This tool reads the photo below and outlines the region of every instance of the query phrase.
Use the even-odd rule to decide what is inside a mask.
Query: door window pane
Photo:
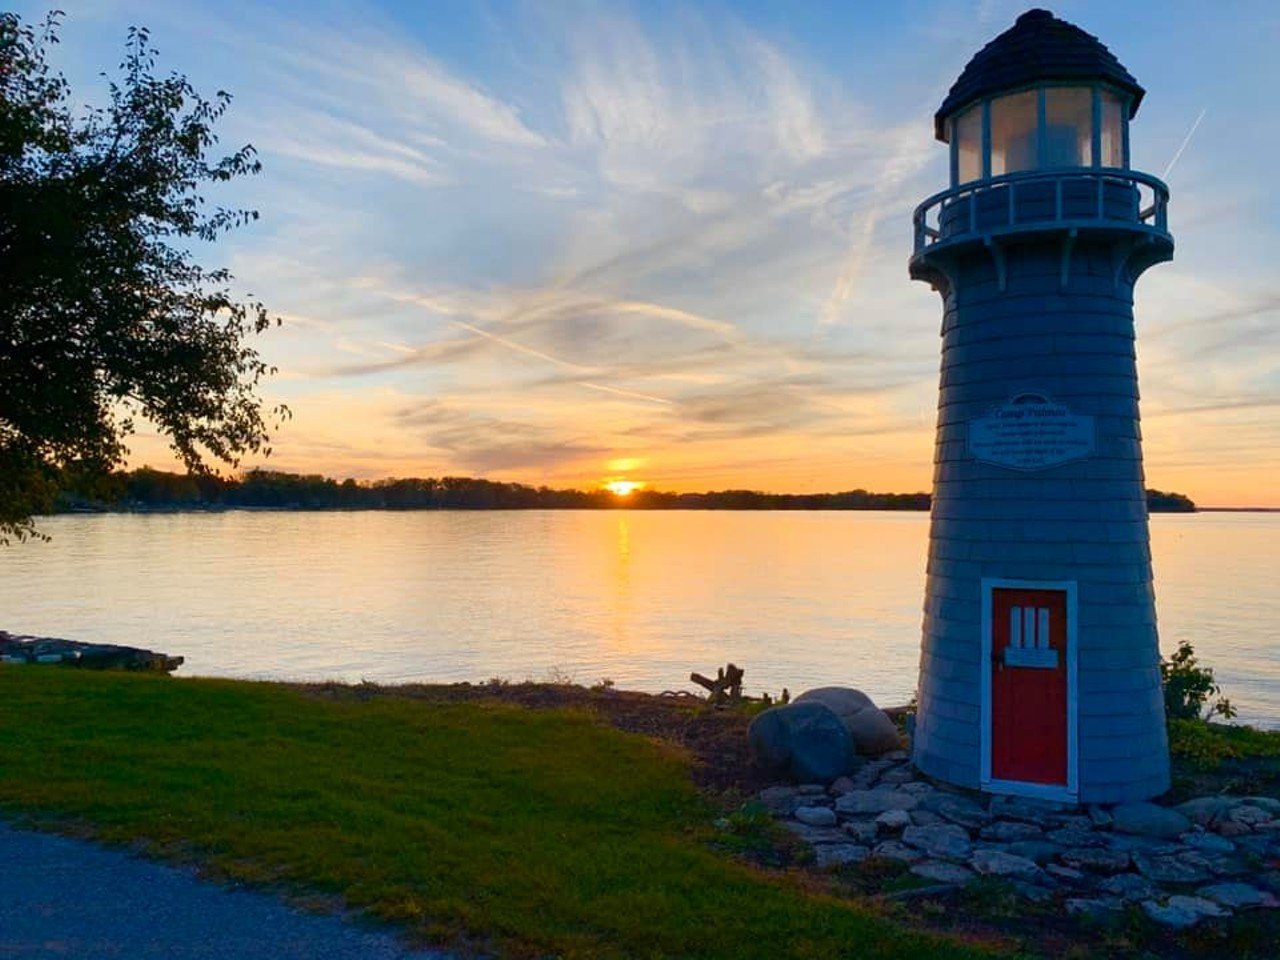
[[[1040,167],[1075,167],[1091,165],[1092,121],[1092,92],[1089,88],[1075,87],[1047,87],[1046,92],[1046,110],[1045,155]]]
[[[1123,151],[1124,104],[1119,97],[1104,90],[1101,94],[1101,165],[1107,167],[1120,167],[1124,166]]]
[[[994,99],[991,103],[991,175],[997,175],[1032,169],[1036,166],[1037,154],[1037,94],[1035,90]]]
[[[958,184],[980,179],[982,175],[981,148],[982,134],[982,109],[980,105],[969,109],[954,119],[953,136],[956,145],[958,162]]]

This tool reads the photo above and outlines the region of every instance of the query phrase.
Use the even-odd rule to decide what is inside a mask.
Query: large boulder
[[[794,703],[819,703],[827,707],[838,717],[848,733],[858,754],[865,756],[876,756],[901,748],[900,735],[893,721],[865,694],[853,688],[831,686],[818,688],[804,692],[795,699]]]
[[[755,763],[770,775],[788,777],[801,783],[829,783],[852,770],[856,761],[853,743],[841,719],[831,710],[819,702],[797,703],[768,709],[755,717],[748,728],[748,739]]]

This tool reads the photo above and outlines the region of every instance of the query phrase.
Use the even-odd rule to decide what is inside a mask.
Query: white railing
[[[1050,171],[1019,172],[966,183],[931,196],[916,208],[913,215],[915,253],[919,254],[940,241],[966,240],[1025,227],[1047,228],[1131,225],[1167,236],[1168,186],[1157,178],[1144,173],[1116,168],[1097,169],[1068,168]],[[1053,183],[1054,216],[1047,219],[1038,206],[1031,211],[1019,204],[1019,191],[1026,199],[1027,188],[1040,186]],[[1111,204],[1108,185],[1136,188],[1138,195],[1136,217],[1127,217],[1108,212]],[[1082,183],[1094,184],[1094,195],[1088,209],[1082,210],[1079,196],[1064,197],[1064,185],[1074,187]],[[985,206],[979,213],[979,198],[1001,188],[1007,192],[1007,205]],[[945,232],[940,220],[943,210],[962,203],[966,208],[958,212],[959,222],[948,222]]]

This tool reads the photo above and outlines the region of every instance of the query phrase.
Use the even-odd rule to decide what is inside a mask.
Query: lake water
[[[0,548],[0,627],[10,631],[144,646],[187,657],[183,675],[391,682],[571,678],[587,685],[608,677],[623,689],[687,689],[690,670],[710,673],[729,660],[745,668],[749,693],[841,683],[857,686],[885,705],[906,702],[915,685],[928,522],[926,513],[621,511],[233,513],[67,516],[40,522],[53,541]],[[1280,514],[1210,514],[1154,516],[1151,521],[1163,650],[1189,638],[1247,721],[1280,727]]]

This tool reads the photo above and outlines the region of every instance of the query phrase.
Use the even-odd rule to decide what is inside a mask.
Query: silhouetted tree
[[[231,98],[221,91],[207,101],[180,75],[159,76],[146,30],[130,28],[119,78],[109,85],[109,106],[81,111],[74,104],[66,79],[50,67],[45,56],[57,39],[58,14],[51,14],[37,31],[12,13],[0,13],[0,541],[32,533],[31,515],[48,509],[59,487],[57,469],[74,465],[80,473],[104,472],[122,461],[135,417],[145,417],[165,434],[189,471],[203,473],[212,461],[236,465],[241,454],[264,449],[268,436],[256,387],[269,368],[245,341],[272,323],[262,303],[233,299],[228,271],[200,267],[190,249],[258,217],[256,212],[205,206],[200,187],[259,172],[259,163],[249,145],[219,159],[207,156],[218,140],[212,130]]]

